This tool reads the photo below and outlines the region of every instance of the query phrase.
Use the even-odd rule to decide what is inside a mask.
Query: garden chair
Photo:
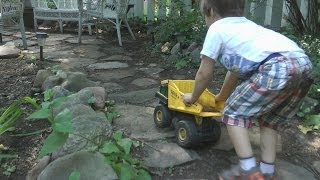
[[[32,0],[32,3],[34,15],[34,26],[36,31],[38,26],[36,21],[41,20],[47,20],[58,21],[59,23],[60,28],[60,32],[63,33],[63,22],[66,21],[74,21],[79,22],[80,18],[79,17],[79,12],[77,0],[52,0],[50,5],[49,3],[48,5],[49,1],[45,0]]]
[[[4,31],[4,28],[6,28],[12,25],[19,25],[20,30],[24,49],[27,49],[27,44],[25,30],[23,17],[24,5],[24,0],[0,0],[0,43],[2,43],[2,35]]]
[[[127,20],[128,0],[87,0],[83,5],[83,12],[84,16],[95,17],[99,20],[101,20],[101,19],[110,21],[113,24],[117,31],[118,42],[121,47],[122,45],[121,33],[121,29],[122,21],[123,21],[133,39],[135,39],[135,37],[129,25]]]

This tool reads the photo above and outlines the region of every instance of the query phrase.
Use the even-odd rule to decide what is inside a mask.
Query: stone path
[[[170,168],[190,161],[199,160],[201,161],[202,157],[197,151],[184,149],[171,142],[173,135],[172,129],[156,129],[153,122],[153,111],[158,102],[154,95],[158,88],[161,78],[160,74],[164,69],[159,65],[154,63],[142,62],[138,59],[133,58],[133,52],[127,51],[123,48],[119,47],[114,43],[112,44],[100,39],[96,39],[91,36],[83,36],[83,44],[79,46],[76,44],[77,40],[76,35],[64,34],[49,34],[44,51],[45,63],[47,67],[53,67],[57,65],[63,70],[73,72],[81,72],[85,74],[87,78],[106,89],[107,95],[106,100],[114,99],[117,103],[117,110],[122,116],[115,120],[114,124],[117,128],[122,129],[132,138],[139,139],[148,144],[145,148],[147,154],[144,160],[146,165],[150,167],[165,168]],[[14,34],[8,33],[3,37],[5,45],[0,46],[0,59],[17,57],[21,53],[25,56],[31,58],[38,58],[39,51],[34,34],[28,33],[28,50],[21,51],[14,45],[17,45]],[[287,162],[281,161],[278,164],[279,171],[277,172],[285,179],[314,179],[312,173],[301,167],[296,166]],[[223,127],[221,140],[211,148],[228,151],[233,148],[225,130]],[[253,144],[259,145],[259,132],[254,130],[251,134]],[[279,142],[278,151],[281,151],[281,144]],[[184,78],[179,76],[179,80]]]

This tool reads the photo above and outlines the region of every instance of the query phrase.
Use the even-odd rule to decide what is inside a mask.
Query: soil
[[[0,137],[0,143],[9,148],[8,150],[1,153],[17,154],[19,158],[9,159],[1,159],[1,165],[8,164],[17,168],[9,177],[3,174],[5,168],[0,167],[0,180],[10,179],[14,180],[25,179],[26,174],[37,161],[37,153],[41,144],[48,134],[48,130],[49,124],[43,121],[31,121],[26,120],[26,114],[18,120],[14,131],[6,133]],[[30,61],[16,59],[0,59],[0,106],[2,110],[16,100],[22,97],[35,95],[31,91],[32,84],[40,65],[35,65]],[[228,167],[232,162],[225,157],[236,156],[235,150],[225,151],[215,150],[210,146],[200,146],[194,150],[201,155],[202,160],[198,160],[161,171],[151,170],[158,173],[153,175],[153,179],[183,179],[187,178],[194,179],[216,179],[216,173]],[[320,132],[313,132],[303,135],[296,126],[302,123],[300,119],[295,118],[292,124],[287,126],[281,133],[282,137],[282,152],[278,154],[278,158],[304,167],[314,173],[316,177],[320,178],[319,173],[312,166],[312,162],[316,160],[320,160]],[[179,74],[183,75],[187,74],[187,78],[193,78],[196,72],[196,68],[186,68],[178,71],[173,67],[165,62],[161,62],[161,58],[145,50],[148,38],[138,38],[138,40],[132,42],[124,47],[127,51],[136,52],[133,56],[141,56],[140,61],[145,61],[158,63],[162,63],[166,70],[161,73],[161,78],[169,78]],[[221,71],[217,71],[213,87],[220,87],[224,78],[224,73]],[[141,157],[146,153],[139,149],[135,149],[134,153],[137,157]],[[32,108],[26,104],[21,105],[27,112],[31,112]],[[32,135],[20,135],[23,134],[38,131],[42,131]],[[213,166],[211,162],[216,162],[217,165]],[[216,93],[219,89],[213,89]]]

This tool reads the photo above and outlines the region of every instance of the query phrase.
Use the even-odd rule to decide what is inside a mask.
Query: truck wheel
[[[215,120],[208,118],[204,118],[202,123],[200,129],[202,135],[201,139],[206,142],[213,143],[213,144],[219,141],[221,134],[221,130],[220,123]]]
[[[172,119],[170,110],[168,108],[166,105],[161,104],[157,106],[154,111],[154,122],[156,126],[156,127],[161,128],[169,127],[171,124],[171,119]]]
[[[197,129],[193,121],[180,120],[176,125],[175,130],[175,134],[176,140],[179,146],[183,147],[188,148],[197,143],[198,141],[198,136]]]

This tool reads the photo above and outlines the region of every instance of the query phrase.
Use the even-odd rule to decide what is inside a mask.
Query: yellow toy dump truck
[[[207,89],[203,92],[198,101],[190,106],[186,106],[183,102],[182,96],[186,93],[192,93],[194,85],[194,80],[161,80],[160,90],[156,92],[156,96],[160,101],[154,111],[154,123],[159,128],[163,128],[173,126],[175,130],[175,137],[178,144],[183,147],[190,147],[203,142],[215,142],[219,140],[221,132],[219,123],[213,119],[216,117],[220,117],[224,105],[222,102],[216,103],[214,94],[213,94]]]

